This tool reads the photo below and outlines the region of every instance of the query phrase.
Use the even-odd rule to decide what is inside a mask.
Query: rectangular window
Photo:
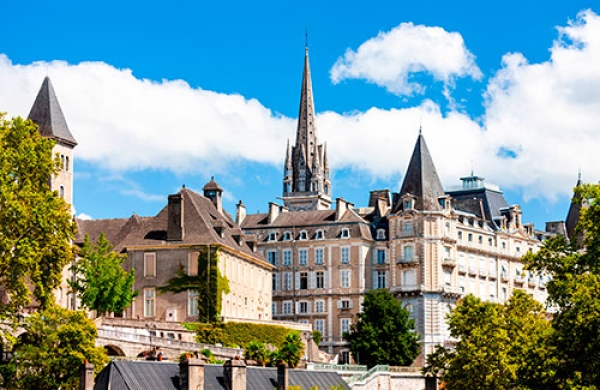
[[[341,263],[345,264],[349,263],[349,259],[350,247],[342,247],[341,250]]]
[[[298,303],[298,313],[303,314],[309,313],[309,302],[305,301],[301,301],[299,302]]]
[[[274,291],[274,292],[279,290],[279,274],[275,273],[273,274],[272,275],[272,291]]]
[[[404,262],[413,262],[414,260],[414,247],[412,246],[404,246],[403,249],[403,254]]]
[[[350,299],[342,299],[338,301],[338,308],[343,309],[349,309],[353,307],[353,301]]]
[[[190,276],[197,276],[198,274],[198,262],[199,252],[192,252],[188,254],[188,265],[187,269],[189,277]]]
[[[344,288],[349,288],[350,286],[350,270],[341,270],[341,287]]]
[[[156,254],[154,253],[144,253],[144,276],[147,277],[155,277],[156,275]]]
[[[374,282],[376,290],[377,289],[386,288],[386,271],[375,271],[375,278]]]
[[[306,249],[300,249],[299,252],[299,265],[306,266],[308,261],[308,250]]]
[[[350,328],[350,319],[346,318],[342,318],[340,321],[340,326],[341,334],[343,335],[349,332]]]
[[[284,272],[283,277],[283,290],[291,290],[292,288],[292,273],[290,272]]]
[[[325,280],[324,271],[319,271],[315,272],[315,288],[319,289],[323,289],[325,286]]]
[[[385,249],[378,249],[377,252],[377,264],[385,264],[386,260],[386,254]]]
[[[321,313],[325,311],[325,309],[324,300],[319,300],[315,301],[315,312],[317,313]]]
[[[273,302],[272,305],[272,315],[273,317],[277,315],[277,302]]]
[[[324,335],[325,337],[325,322],[323,319],[319,319],[314,321],[314,330],[319,331],[323,337]]]
[[[146,288],[148,289],[144,289],[144,317],[154,317],[155,315],[155,292],[154,288]]]
[[[291,314],[292,310],[291,311],[292,306],[292,302],[290,301],[284,301],[282,305],[282,314]]]
[[[292,262],[292,251],[288,249],[284,250],[283,251],[283,265],[286,266],[290,266]]]
[[[300,272],[300,281],[299,279],[300,286],[299,288],[303,290],[309,289],[308,288],[308,272]]]
[[[189,290],[188,295],[188,315],[191,316],[195,317],[199,315],[198,306],[198,291],[196,290]]]
[[[315,264],[323,264],[324,262],[324,249],[322,248],[316,248],[315,251]]]
[[[267,255],[268,262],[275,266],[278,266],[278,252],[276,251],[269,251],[268,250]]]
[[[404,221],[403,224],[403,234],[406,235],[412,235],[413,231],[413,222],[411,221]]]

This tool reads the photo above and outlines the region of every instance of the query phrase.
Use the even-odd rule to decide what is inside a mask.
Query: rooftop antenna
[[[474,161],[475,160],[471,159],[471,176],[474,176]]]

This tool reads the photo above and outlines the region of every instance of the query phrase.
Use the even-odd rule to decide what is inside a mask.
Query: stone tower
[[[28,117],[39,126],[39,132],[44,137],[50,138],[56,141],[53,151],[54,155],[59,155],[62,165],[62,169],[58,173],[50,179],[51,189],[58,192],[59,196],[63,198],[69,205],[73,205],[73,151],[77,143],[70,131],[68,127],[50,79],[46,77],[43,82]]]
[[[322,210],[330,208],[331,200],[331,186],[329,164],[325,145],[319,143],[315,115],[311,77],[309,63],[308,48],[306,48],[302,82],[300,104],[295,145],[290,147],[288,143],[284,168],[283,189],[283,200],[285,205],[290,211],[305,210]]]

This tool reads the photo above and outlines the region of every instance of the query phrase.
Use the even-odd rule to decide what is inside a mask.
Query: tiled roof
[[[178,245],[202,245],[215,244],[224,246],[262,260],[262,255],[258,252],[254,252],[248,242],[239,239],[247,237],[241,235],[241,231],[228,214],[218,212],[211,200],[184,187],[179,193],[182,197],[184,228],[185,233],[183,240],[174,242]],[[154,217],[140,217],[135,215],[128,219],[82,220],[77,220],[79,230],[76,239],[77,244],[83,242],[83,238],[87,233],[93,241],[103,232],[114,246],[114,250],[120,252],[131,246],[143,246],[170,245],[172,241],[167,241],[168,206],[166,206]],[[222,229],[222,235],[217,231]]]
[[[39,126],[40,134],[45,137],[51,138],[71,146],[76,146],[77,142],[71,133],[68,127],[51,82],[47,76],[44,80],[29,114],[29,118]]]
[[[96,377],[95,390],[126,390],[141,389],[168,390],[179,390],[179,364],[174,362],[132,361],[124,361],[114,360]],[[331,371],[316,371],[289,369],[288,384],[292,386],[300,386],[302,390],[307,390],[315,386],[321,389],[329,389],[334,386],[341,385],[343,389],[351,389],[338,373]],[[246,378],[247,390],[267,390],[275,388],[277,384],[277,368],[251,367],[246,368]],[[223,366],[211,365],[204,365],[204,390],[227,389],[223,372]]]

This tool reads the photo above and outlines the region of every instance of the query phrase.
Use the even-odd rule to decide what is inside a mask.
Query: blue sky
[[[77,139],[74,201],[77,214],[100,218],[154,215],[183,184],[199,191],[213,174],[225,190],[225,209],[234,214],[234,206],[241,198],[251,212],[262,211],[281,194],[282,168],[286,141],[294,138],[307,29],[319,137],[326,142],[333,171],[333,197],[344,197],[359,206],[367,203],[369,190],[387,188],[398,191],[420,124],[445,188],[460,185],[458,178],[473,172],[502,187],[510,203],[522,204],[525,219],[542,229],[545,221],[564,219],[579,169],[585,181],[596,182],[600,179],[600,164],[596,164],[600,141],[600,5],[593,1],[428,1],[418,2],[392,1],[218,2],[139,2],[21,1],[7,0],[0,3],[0,13],[5,16],[0,27],[0,111],[26,117],[45,74],[50,75],[71,131]]]

